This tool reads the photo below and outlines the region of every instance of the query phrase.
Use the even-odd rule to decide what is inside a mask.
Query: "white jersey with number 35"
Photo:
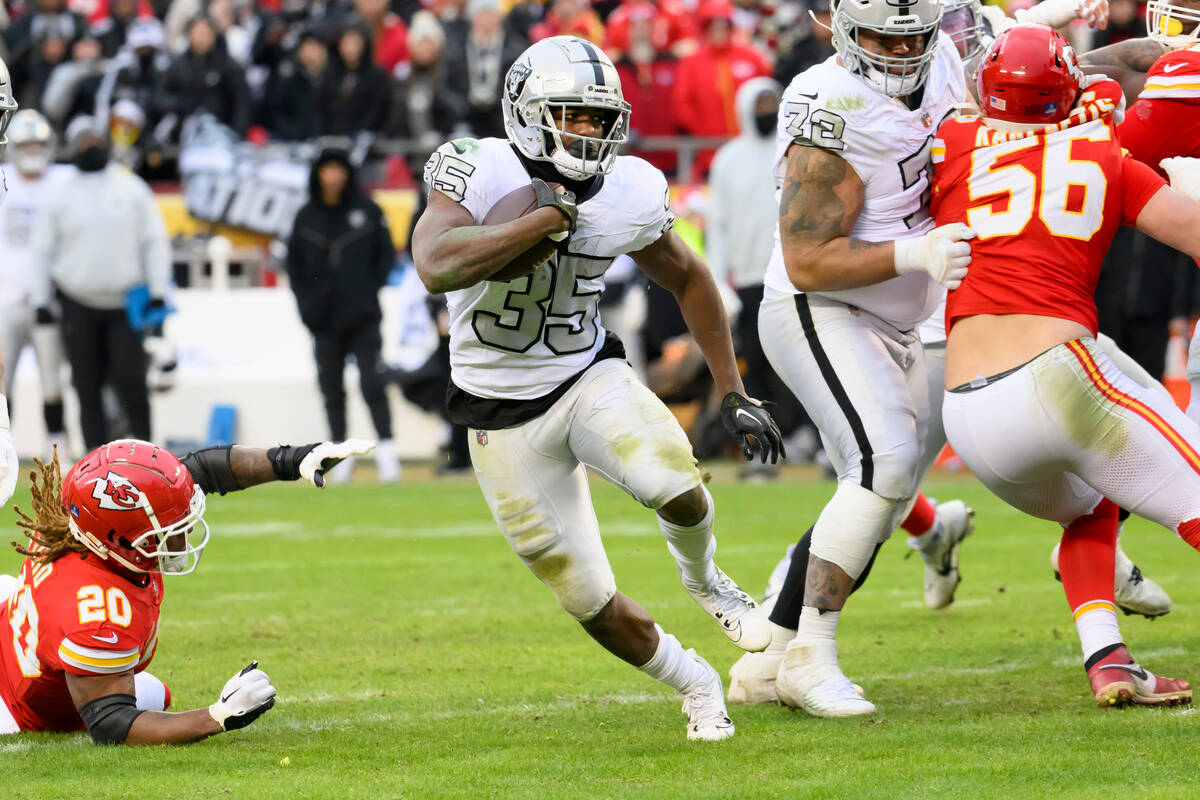
[[[918,108],[914,109],[873,89],[840,65],[836,55],[796,76],[782,95],[776,141],[775,175],[778,199],[786,173],[786,153],[793,143],[824,149],[846,160],[864,184],[864,205],[850,234],[853,238],[873,242],[898,240],[923,234],[935,226],[929,214],[930,149],[937,127],[967,95],[961,61],[950,37],[938,37],[936,51]],[[867,310],[899,328],[908,331],[930,315],[945,292],[924,273],[917,271],[870,286],[847,290],[815,293]],[[798,294],[787,274],[777,228],[775,246],[765,280],[767,296]]]
[[[447,293],[450,333],[452,380],[458,387],[478,397],[512,400],[535,399],[546,395],[591,364],[606,339],[597,308],[605,271],[618,255],[637,251],[653,243],[674,224],[665,177],[658,169],[637,157],[619,157],[597,193],[579,205],[577,225],[566,247],[530,275],[506,282],[488,281]],[[532,180],[507,139],[457,139],[440,147],[425,165],[425,183],[456,201],[469,211],[478,225],[498,200]]]

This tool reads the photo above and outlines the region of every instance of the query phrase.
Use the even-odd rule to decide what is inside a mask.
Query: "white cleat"
[[[1144,577],[1140,570],[1117,545],[1116,551],[1114,593],[1115,604],[1127,615],[1140,615],[1152,619],[1171,612],[1171,597],[1154,581]],[[1057,580],[1061,580],[1058,563],[1060,545],[1056,544],[1051,553],[1051,563]]]
[[[683,695],[682,713],[688,716],[687,739],[694,741],[718,741],[730,738],[735,734],[734,724],[728,715],[723,696],[723,688],[718,672],[693,650],[687,650],[688,654],[706,670],[706,676],[691,686]]]
[[[768,652],[746,653],[729,669],[730,685],[727,695],[728,703],[749,705],[779,702],[775,687],[776,677],[783,659],[783,652]]]
[[[697,604],[711,617],[718,622],[729,639],[743,649],[752,652],[763,651],[770,643],[772,637],[768,612],[760,606],[730,578],[714,566],[717,579],[706,588],[695,589],[683,580],[684,586]]]
[[[955,500],[937,505],[934,528],[920,537],[910,537],[908,544],[921,553],[924,564],[924,602],[930,609],[940,609],[952,604],[957,586],[961,580],[958,565],[958,556],[962,541],[972,532],[974,511],[961,500]]]
[[[842,672],[837,662],[836,642],[832,640],[811,641],[796,639],[789,644],[778,671],[775,687],[780,702],[794,708],[800,708],[814,716],[833,718],[875,714],[876,706],[864,698],[861,692]]]

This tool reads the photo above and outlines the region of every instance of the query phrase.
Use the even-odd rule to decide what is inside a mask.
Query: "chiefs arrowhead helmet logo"
[[[142,492],[128,479],[110,470],[105,477],[97,479],[93,486],[92,497],[98,501],[99,507],[103,509],[121,511],[138,509],[142,504]]]

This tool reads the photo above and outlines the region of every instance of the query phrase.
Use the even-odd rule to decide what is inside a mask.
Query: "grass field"
[[[279,703],[253,726],[185,748],[97,749],[80,735],[18,735],[0,740],[0,798],[508,798],[828,798],[1200,797],[1196,716],[1191,709],[1102,711],[1092,705],[1068,609],[1047,563],[1056,530],[1003,507],[972,480],[941,475],[926,487],[934,497],[962,496],[978,509],[978,526],[963,550],[964,580],[953,608],[935,614],[921,605],[921,563],[897,536],[883,549],[869,585],[854,597],[841,625],[842,665],[880,710],[870,719],[823,721],[777,707],[731,708],[738,736],[720,744],[687,743],[678,699],[669,691],[599,650],[509,551],[471,480],[335,487],[323,493],[297,485],[274,485],[209,501],[213,539],[197,573],[169,581],[154,672],[172,687],[176,710],[207,705],[232,673],[256,657],[279,688]],[[652,514],[601,481],[592,486],[618,583],[684,643],[708,658],[724,675],[739,653],[682,590]],[[756,594],[785,547],[814,519],[832,486],[809,477],[763,486],[738,485],[721,468],[711,488],[717,500],[718,564]],[[1123,539],[1127,553],[1172,593],[1176,609],[1163,620],[1121,619],[1136,657],[1162,673],[1200,679],[1195,656],[1200,648],[1200,557],[1165,531],[1135,520]],[[0,554],[0,571],[15,572],[18,558]]]

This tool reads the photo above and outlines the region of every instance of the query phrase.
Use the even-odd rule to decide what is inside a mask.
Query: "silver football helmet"
[[[986,30],[983,16],[981,0],[944,0],[940,29],[941,33],[950,37],[956,46],[964,63],[970,62],[980,54],[985,46]]]
[[[12,118],[7,132],[9,144],[8,160],[15,165],[18,171],[27,175],[42,175],[47,171],[53,160],[55,145],[55,135],[50,125],[43,115],[31,108],[17,112]]]
[[[1146,21],[1149,38],[1173,49],[1187,47],[1200,43],[1200,7],[1194,7],[1174,4],[1169,0],[1149,0],[1146,7]]]
[[[533,44],[515,61],[506,76],[502,93],[502,112],[508,139],[528,158],[550,162],[561,175],[574,180],[581,180],[610,171],[620,147],[627,139],[630,104],[623,99],[618,73],[607,55],[586,40],[572,36],[554,36]],[[598,109],[604,113],[602,136],[582,136],[564,131],[566,110],[572,108]],[[564,136],[571,140],[564,145]]]
[[[917,91],[925,82],[936,51],[936,39],[942,14],[941,0],[831,0],[833,44],[844,66],[874,89],[892,97],[903,97]],[[886,36],[914,36],[923,38],[923,51],[918,55],[901,57],[880,55],[864,48],[858,38],[863,30]]]
[[[4,145],[7,141],[6,133],[10,119],[18,107],[14,97],[9,69],[4,61],[0,58],[0,146]]]

